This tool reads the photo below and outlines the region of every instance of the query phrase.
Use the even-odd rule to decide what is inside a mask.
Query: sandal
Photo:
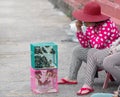
[[[73,84],[77,84],[77,81],[70,81],[63,78],[57,83],[60,84],[67,84],[72,85]]]
[[[90,93],[94,91],[94,89],[90,88],[81,88],[77,93],[77,95],[85,95]],[[82,93],[83,91],[87,91],[86,90],[88,91],[86,93]]]

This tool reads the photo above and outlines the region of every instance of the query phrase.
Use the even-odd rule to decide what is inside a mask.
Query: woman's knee
[[[95,54],[97,50],[93,48],[88,51],[88,56],[92,56],[95,57]]]
[[[77,46],[78,47],[74,47],[72,53],[73,56],[76,56],[79,51],[79,47]]]
[[[103,62],[103,67],[106,69],[110,68],[108,69],[113,68],[114,63],[115,65],[115,61],[113,61],[111,57],[106,57]]]
[[[83,55],[83,51],[84,52],[86,48],[84,48],[80,46],[77,46],[73,48],[72,55],[78,57],[81,55]]]

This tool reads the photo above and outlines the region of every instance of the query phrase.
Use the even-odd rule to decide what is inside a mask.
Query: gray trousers
[[[97,69],[99,67],[107,71],[112,74],[113,77],[118,81],[120,81],[120,73],[119,75],[120,71],[120,52],[119,52],[115,54],[109,55],[109,49],[97,50],[93,48],[89,50],[87,58],[87,63],[85,82],[87,84],[90,86],[92,86],[94,81],[94,77]]]
[[[77,75],[83,61],[86,62],[87,60],[87,56],[88,50],[91,48],[84,48],[79,45],[77,46],[73,49],[71,62],[70,65],[69,73],[68,78],[72,80],[77,80]]]

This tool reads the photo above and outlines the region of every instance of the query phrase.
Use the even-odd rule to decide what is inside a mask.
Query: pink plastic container
[[[30,70],[31,74],[31,88],[33,92],[38,94],[47,93],[58,92],[58,88],[57,77],[57,68],[51,69],[37,69],[39,70],[33,69],[31,66]]]

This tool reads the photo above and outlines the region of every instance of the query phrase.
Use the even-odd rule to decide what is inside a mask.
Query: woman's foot
[[[67,78],[62,78],[59,82],[58,80],[58,84],[77,84],[77,81],[75,80],[70,80]]]
[[[86,84],[84,84],[82,88],[77,92],[77,95],[85,95],[90,93],[94,91],[94,89]]]

